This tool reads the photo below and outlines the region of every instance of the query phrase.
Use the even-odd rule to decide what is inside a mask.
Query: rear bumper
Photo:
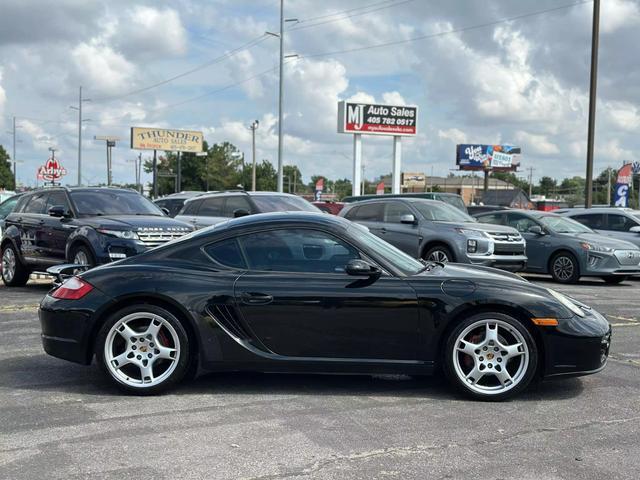
[[[95,312],[99,307],[103,307],[109,300],[99,291],[95,289],[81,300],[58,300],[47,294],[41,302],[39,310],[39,318],[42,332],[41,336],[43,347],[46,353],[55,357],[82,364],[90,364],[94,351],[92,340],[95,323]]]

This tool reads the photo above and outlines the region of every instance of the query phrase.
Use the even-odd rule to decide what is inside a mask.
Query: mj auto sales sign
[[[379,135],[406,136],[415,136],[417,132],[417,122],[418,110],[417,106],[402,106],[356,103],[343,101],[338,103],[338,133],[359,133]]]

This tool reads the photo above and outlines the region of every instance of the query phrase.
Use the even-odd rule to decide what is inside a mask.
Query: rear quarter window
[[[221,265],[234,269],[246,269],[246,263],[243,256],[236,238],[230,238],[205,246],[204,249],[205,253],[213,260]]]

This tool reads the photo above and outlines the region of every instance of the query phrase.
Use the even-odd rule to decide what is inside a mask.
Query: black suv
[[[192,231],[193,227],[185,223],[166,217],[160,209],[134,190],[98,187],[76,188],[56,187],[36,191],[21,196],[13,212],[6,217],[1,244],[2,279],[7,286],[20,286],[26,283],[32,271],[44,271],[52,265],[70,262],[92,266],[135,255]]]

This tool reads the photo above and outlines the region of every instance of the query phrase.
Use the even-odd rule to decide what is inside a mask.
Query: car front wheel
[[[177,318],[165,309],[151,305],[142,304],[125,308],[112,315],[101,328],[96,341],[96,354],[98,362],[111,380],[120,388],[127,392],[142,395],[157,394],[170,388],[182,380],[189,365],[189,342],[185,329]]]
[[[443,363],[445,375],[453,385],[467,395],[475,399],[494,401],[504,400],[522,391],[534,378],[537,366],[537,350],[535,342],[528,330],[516,319],[510,316],[498,313],[483,313],[471,317],[461,322],[451,333],[446,341]]]
[[[71,256],[72,263],[76,264],[85,265],[89,268],[93,268],[96,264],[96,261],[93,254],[87,247],[83,246],[79,246],[74,249]]]
[[[454,260],[453,255],[448,247],[438,245],[431,248],[425,253],[423,258],[428,261],[446,263],[450,262]]]
[[[580,268],[577,259],[571,253],[565,252],[559,252],[551,259],[550,266],[550,273],[554,280],[560,283],[570,284],[571,283],[577,283],[580,277]]]
[[[9,242],[2,250],[1,264],[2,270],[2,280],[6,286],[24,286],[28,281],[31,272],[29,270],[21,261],[14,246]]]

